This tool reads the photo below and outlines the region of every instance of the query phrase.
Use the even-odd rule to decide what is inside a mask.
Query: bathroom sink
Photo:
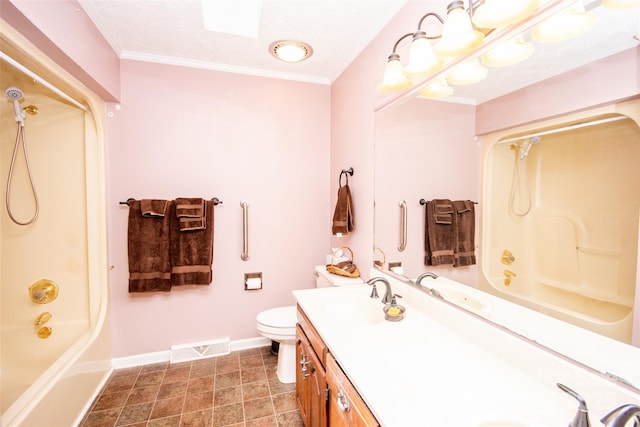
[[[440,279],[428,285],[438,292],[442,296],[444,300],[463,308],[484,316],[487,317],[489,313],[490,303],[479,297],[473,295],[473,290],[469,289],[468,291],[462,286],[456,286],[448,284]]]
[[[360,292],[342,291],[338,296],[322,302],[322,311],[329,321],[334,322],[343,323],[350,326],[357,326],[370,325],[375,323],[384,322],[383,304],[381,304],[379,299],[371,299],[367,295]]]

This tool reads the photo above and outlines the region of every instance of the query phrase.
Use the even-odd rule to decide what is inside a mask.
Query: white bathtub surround
[[[472,426],[502,422],[527,426],[548,426],[567,425],[576,413],[577,402],[555,386],[558,382],[568,386],[586,398],[593,424],[609,411],[622,404],[637,402],[640,396],[636,391],[616,384],[497,327],[397,280],[389,278],[393,292],[403,295],[402,303],[406,308],[406,318],[399,322],[384,321],[383,304],[378,300],[369,298],[371,287],[364,285],[347,288],[334,288],[294,291],[294,295],[360,394],[383,426],[463,425]],[[491,301],[478,315],[491,316],[496,310],[494,297],[480,293],[474,296],[476,302]],[[455,282],[443,285],[443,294],[452,289]],[[606,352],[610,359],[618,356],[614,349]],[[467,286],[458,284],[461,294]],[[524,311],[522,307],[514,306],[514,310]],[[635,360],[640,361],[639,350]],[[621,360],[630,355],[621,354]],[[586,338],[603,338],[595,335]]]

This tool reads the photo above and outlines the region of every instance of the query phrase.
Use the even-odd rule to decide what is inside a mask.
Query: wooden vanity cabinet
[[[326,359],[326,375],[329,392],[328,425],[332,427],[377,427],[379,424],[367,406],[335,360],[329,352]]]
[[[302,310],[298,306],[298,324],[296,328],[296,399],[305,427],[377,427],[379,424],[328,350],[326,345]]]
[[[326,347],[313,327],[307,322],[302,321],[296,328],[296,398],[302,419],[306,427],[327,427],[327,388],[324,364],[324,358],[327,352]],[[319,348],[320,356],[316,353]]]

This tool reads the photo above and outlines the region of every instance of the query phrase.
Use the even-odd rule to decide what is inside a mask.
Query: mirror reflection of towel
[[[338,196],[333,218],[332,229],[332,234],[336,235],[339,233],[345,235],[354,230],[354,219],[351,192],[348,184],[340,187],[338,191]]]
[[[443,265],[454,264],[455,259],[454,252],[455,247],[454,218],[455,217],[452,201],[447,199],[436,199],[427,202],[426,206],[425,231],[425,265]]]
[[[455,260],[454,267],[473,265],[476,264],[475,249],[475,215],[474,202],[467,200],[453,201],[454,208],[456,212],[454,216],[455,220]]]

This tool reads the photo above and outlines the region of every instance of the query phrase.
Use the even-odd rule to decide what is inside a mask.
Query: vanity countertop
[[[300,290],[293,293],[299,305],[311,321],[346,374],[381,424],[388,427],[435,426],[565,426],[575,416],[577,401],[559,389],[555,383],[565,384],[584,397],[589,408],[593,425],[610,410],[622,404],[637,402],[640,396],[521,339],[399,281],[390,279],[394,293],[404,296],[397,302],[407,308],[405,318],[398,322],[385,321],[381,300],[368,298],[372,288],[365,284],[340,287]],[[379,283],[378,293],[384,294],[384,286]]]

